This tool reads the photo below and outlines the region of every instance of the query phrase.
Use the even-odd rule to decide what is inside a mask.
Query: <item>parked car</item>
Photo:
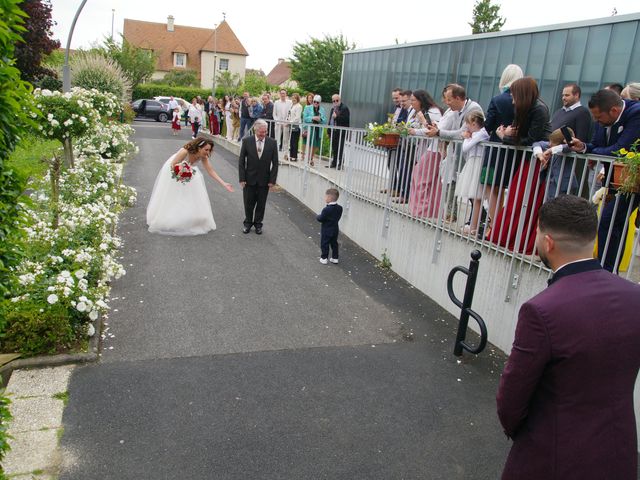
[[[168,105],[170,101],[171,97],[169,96],[157,96],[152,99],[164,103]],[[187,105],[187,106],[191,103],[179,97],[174,97],[174,98],[178,103],[178,104],[182,106]]]
[[[169,111],[169,105],[152,99],[140,99],[131,103],[131,105],[136,114],[136,117],[145,118],[151,118],[161,122],[165,122],[172,117]]]

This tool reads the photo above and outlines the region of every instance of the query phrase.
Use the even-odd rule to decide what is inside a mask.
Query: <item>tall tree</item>
[[[474,6],[473,13],[473,22],[468,24],[472,27],[472,34],[475,34],[500,31],[502,27],[505,23],[506,19],[500,16],[500,6],[492,4],[490,0],[477,0]]]
[[[344,36],[340,35],[335,37],[327,36],[322,39],[313,38],[307,43],[296,43],[293,48],[293,55],[290,61],[293,80],[296,80],[303,89],[317,93],[327,99],[333,94],[338,93],[340,84],[343,56],[343,52],[355,48],[355,44],[350,44]]]
[[[197,72],[194,70],[187,69],[181,70],[177,69],[173,69],[166,74],[161,82],[161,83],[166,84],[171,86],[194,87],[199,87],[200,83]]]
[[[153,51],[140,48],[130,44],[123,36],[120,44],[116,43],[111,37],[106,37],[102,46],[97,47],[97,51],[103,55],[113,60],[118,64],[130,81],[132,88],[150,79],[155,70],[156,64],[156,56]]]
[[[24,26],[26,30],[22,35],[24,41],[17,44],[15,48],[16,66],[20,71],[23,80],[33,82],[45,75],[55,75],[55,73],[42,65],[43,58],[61,46],[60,42],[52,38],[52,27],[56,24],[51,17],[52,8],[50,0],[26,0],[21,3],[20,7],[28,16],[25,20]]]
[[[240,75],[237,73],[232,73],[227,70],[226,71],[222,71],[217,74],[216,85],[225,92],[229,93],[235,91],[240,83]]]

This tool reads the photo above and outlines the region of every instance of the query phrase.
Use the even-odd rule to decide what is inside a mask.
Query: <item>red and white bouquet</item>
[[[171,167],[172,177],[175,180],[180,183],[186,183],[190,181],[196,172],[188,162],[185,161],[178,163]]]

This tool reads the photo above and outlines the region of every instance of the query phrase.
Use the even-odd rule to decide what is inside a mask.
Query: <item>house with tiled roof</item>
[[[123,37],[131,44],[137,47],[153,51],[157,57],[157,65],[152,79],[162,79],[169,71],[177,69],[187,69],[194,70],[198,73],[202,88],[209,88],[213,87],[214,70],[217,76],[221,71],[229,71],[233,74],[238,73],[243,80],[245,75],[247,51],[230,27],[227,21],[223,20],[216,29],[209,29],[177,25],[174,21],[174,17],[170,15],[166,24],[129,19],[124,19]]]
[[[271,70],[267,76],[267,80],[269,84],[285,88],[297,88],[297,82],[291,79],[291,68],[290,63],[285,61],[283,58],[279,58],[276,66]]]

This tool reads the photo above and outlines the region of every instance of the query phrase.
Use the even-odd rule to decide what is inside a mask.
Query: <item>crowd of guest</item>
[[[561,96],[563,106],[551,114],[547,105],[540,97],[537,82],[512,63],[504,69],[499,82],[499,90],[485,109],[468,96],[463,84],[448,84],[441,93],[442,108],[428,91],[396,88],[391,93],[394,109],[389,115],[391,123],[405,125],[409,137],[388,157],[389,183],[382,193],[389,193],[395,203],[406,204],[413,217],[437,218],[460,225],[462,234],[476,236],[520,253],[530,254],[534,252],[538,209],[543,203],[562,194],[589,196],[601,187],[610,187],[603,196],[602,217],[596,246],[606,268],[612,271],[620,265],[618,253],[628,231],[627,211],[637,209],[638,197],[619,196],[609,184],[608,164],[574,159],[573,152],[613,156],[621,148],[629,149],[640,134],[640,83],[608,85],[593,95],[587,105],[582,104],[580,86],[574,83],[564,85]],[[344,142],[350,125],[350,112],[337,93],[331,97],[331,110],[323,108],[321,95],[308,93],[303,100],[297,92],[291,95],[283,88],[272,98],[269,92],[253,98],[247,91],[240,97],[194,98],[185,110],[185,125],[190,122],[194,138],[202,127],[214,135],[224,135],[230,141],[242,141],[258,118],[266,120],[269,126],[268,135],[276,140],[284,159],[295,162],[304,157],[313,168],[323,142],[331,146],[331,162],[326,168],[343,169]]]
[[[492,98],[486,110],[467,96],[463,85],[447,84],[442,93],[442,101],[448,110],[442,112],[429,93],[422,90],[393,89],[391,96],[395,109],[389,114],[392,123],[408,126],[408,139],[402,142],[389,162],[389,192],[395,203],[408,203],[412,216],[434,219],[442,215],[445,221],[458,223],[463,234],[476,236],[519,253],[530,254],[534,253],[538,210],[543,203],[562,194],[590,196],[601,187],[609,187],[604,195],[596,250],[606,270],[615,271],[632,245],[624,241],[636,215],[629,219],[628,212],[637,210],[640,195],[616,195],[617,189],[610,184],[609,162],[576,160],[572,153],[614,156],[621,148],[628,149],[640,136],[640,83],[607,85],[593,95],[586,106],[582,104],[580,86],[572,82],[562,88],[562,107],[551,114],[547,105],[540,97],[537,82],[516,65],[509,65],[503,70],[497,95]],[[464,222],[459,222],[456,216],[464,211]]]

